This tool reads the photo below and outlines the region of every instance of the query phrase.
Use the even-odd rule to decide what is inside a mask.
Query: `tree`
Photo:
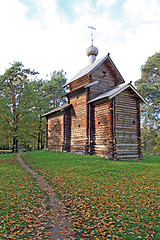
[[[141,107],[142,129],[142,140],[144,145],[144,149],[150,152],[159,153],[160,153],[160,52],[159,52],[152,55],[154,56],[149,57],[144,65],[142,65],[141,70],[141,79],[135,82],[138,91],[144,96],[147,101],[147,103],[143,104],[142,109]]]
[[[41,117],[43,114],[60,105],[66,100],[60,97],[65,93],[63,86],[66,82],[65,74],[62,70],[58,72],[54,71],[52,75],[50,80],[46,80],[40,79],[35,78],[31,79],[32,76],[36,76],[37,72],[33,71],[29,69],[25,69],[22,63],[14,62],[9,69],[5,71],[4,75],[0,76],[0,148],[8,148],[12,145],[12,152],[18,151],[18,148],[25,149],[42,149],[44,145],[44,139],[45,119]]]
[[[10,133],[13,140],[12,147],[12,151],[14,152],[18,152],[18,149],[19,135],[23,133],[18,129],[21,125],[21,121],[24,115],[27,111],[30,111],[32,104],[32,102],[29,95],[30,89],[28,88],[29,78],[27,77],[30,77],[38,73],[29,69],[24,69],[24,66],[19,62],[14,62],[9,69],[5,71],[4,75],[0,76],[0,89],[1,105],[1,109],[0,113],[2,117],[1,122],[3,122],[1,128],[1,132],[5,126],[5,130],[9,128],[8,134]],[[4,111],[7,111],[7,114],[4,114]]]
[[[0,148],[3,149],[10,149],[10,144],[12,140],[11,137],[12,132],[11,131],[11,118],[9,108],[5,102],[3,97],[0,94]]]
[[[44,142],[43,144],[44,135],[45,123],[45,119],[41,116],[45,113],[59,106],[66,100],[60,97],[65,94],[65,89],[64,91],[63,86],[66,82],[65,74],[63,70],[60,71],[54,71],[51,75],[51,79],[49,80],[42,80],[44,79],[32,81],[31,83],[34,93],[34,119],[32,125],[32,139],[37,139],[37,148],[38,150],[43,148]]]
[[[43,91],[43,95],[48,103],[49,109],[51,109],[55,108],[59,106],[66,101],[64,98],[62,98],[60,97],[66,93],[63,87],[64,84],[65,86],[66,80],[67,80],[65,76],[67,74],[62,70],[60,71],[54,71],[51,75],[51,80],[44,82],[42,89]]]
[[[34,114],[35,118],[34,123],[34,129],[32,133],[32,137],[37,139],[37,148],[38,150],[43,149],[43,147],[44,131],[43,131],[45,128],[45,119],[42,119],[42,115],[49,110],[48,102],[47,102],[45,97],[45,93],[43,89],[44,84],[46,84],[46,82],[43,82],[45,81],[41,79],[41,80],[32,81],[32,85],[34,90]]]

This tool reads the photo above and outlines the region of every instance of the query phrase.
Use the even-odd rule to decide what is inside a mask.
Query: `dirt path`
[[[17,154],[17,159],[21,166],[35,178],[36,178],[39,185],[46,193],[49,197],[51,210],[50,211],[50,215],[51,222],[49,230],[51,238],[56,240],[59,239],[59,240],[64,239],[74,239],[74,232],[72,227],[71,222],[69,218],[65,216],[64,210],[64,206],[61,202],[57,197],[55,193],[55,190],[49,185],[47,181],[26,165],[20,156],[20,154]]]

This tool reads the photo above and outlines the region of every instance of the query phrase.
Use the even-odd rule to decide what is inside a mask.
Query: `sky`
[[[93,44],[99,49],[98,59],[110,53],[110,56],[126,82],[132,81],[133,83],[141,77],[141,66],[146,62],[148,57],[160,51],[160,0],[4,0],[0,0],[0,74],[4,73],[5,69],[9,68],[11,63],[15,61],[21,61],[26,68],[34,69],[40,73],[39,78],[45,78],[51,74],[54,70],[58,71],[62,69],[66,72],[68,80],[74,76],[77,72],[88,65],[89,61],[85,51],[91,44],[91,31],[87,26],[92,26],[97,29],[93,31]]]

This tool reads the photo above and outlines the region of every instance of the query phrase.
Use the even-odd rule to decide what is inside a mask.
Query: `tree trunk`
[[[40,150],[40,146],[41,144],[41,149],[42,149],[41,136],[41,124],[42,120],[41,119],[41,115],[39,121],[39,126],[38,139],[38,150]]]
[[[19,150],[18,139],[16,139],[16,152],[18,153]]]
[[[18,148],[18,143],[19,143],[17,134],[18,130],[18,115],[16,115],[16,126],[15,130],[16,142],[15,141],[16,149],[17,154],[18,153],[19,147]]]
[[[43,148],[43,135],[42,137],[43,133],[41,129],[41,151]]]
[[[13,142],[12,151],[13,153],[16,152],[18,153],[19,149],[19,145],[17,136],[14,136],[13,138]],[[15,133],[16,135],[16,132]]]
[[[12,150],[13,154],[15,151],[16,139],[17,138],[13,137],[13,141]]]
[[[40,150],[40,130],[38,133],[38,150]]]
[[[14,122],[15,126],[14,130],[13,145],[12,151],[15,152],[15,151],[18,152],[18,140],[17,136],[18,124],[18,115],[16,113],[16,106],[17,108],[16,103],[16,96],[15,91],[13,85],[13,80],[14,80],[12,76],[12,79],[10,81],[10,86],[9,86],[13,94],[13,106]]]

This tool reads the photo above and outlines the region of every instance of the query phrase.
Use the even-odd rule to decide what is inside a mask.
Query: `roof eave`
[[[114,66],[114,68],[122,81],[123,82],[125,83],[125,81],[119,71],[116,66],[112,60],[110,56],[108,56],[108,58],[113,66]]]
[[[142,102],[147,103],[147,102],[140,94],[131,84],[129,84],[130,88],[138,95]]]
[[[138,92],[131,84],[126,84],[125,86],[119,89],[116,90],[118,91],[114,91],[116,92],[108,96],[103,96],[99,98],[97,97],[94,99],[88,102],[89,103],[95,102],[101,100],[105,98],[108,98],[110,100],[125,90],[129,88],[130,88],[136,93],[139,98],[140,98],[141,102],[147,103],[146,101]]]
[[[92,68],[87,74],[88,76],[100,66],[103,62],[107,60],[107,58],[109,58],[108,54],[107,56],[104,56],[100,62],[96,65],[94,65],[96,66]],[[97,59],[97,61],[98,61],[98,60]]]
[[[108,58],[110,62],[114,68],[117,73],[119,77],[122,81],[123,82],[125,82],[122,76],[113,62],[109,55],[109,54],[105,56],[100,59],[99,59],[92,64],[93,66],[93,69],[92,66],[90,66],[87,67],[81,70],[67,83],[64,85],[63,86],[64,88],[71,83],[85,76],[86,74],[86,76],[90,76],[94,70],[95,71],[103,62],[105,62]],[[91,69],[89,70],[84,70],[88,68],[89,68],[91,67]],[[97,65],[96,63],[97,61]]]
[[[56,108],[51,111],[46,113],[41,116],[44,117],[45,117],[49,115],[53,114],[57,112],[62,112],[68,108],[71,107],[72,104],[69,104],[66,106],[63,107],[65,108],[59,109],[59,106],[56,111]]]

